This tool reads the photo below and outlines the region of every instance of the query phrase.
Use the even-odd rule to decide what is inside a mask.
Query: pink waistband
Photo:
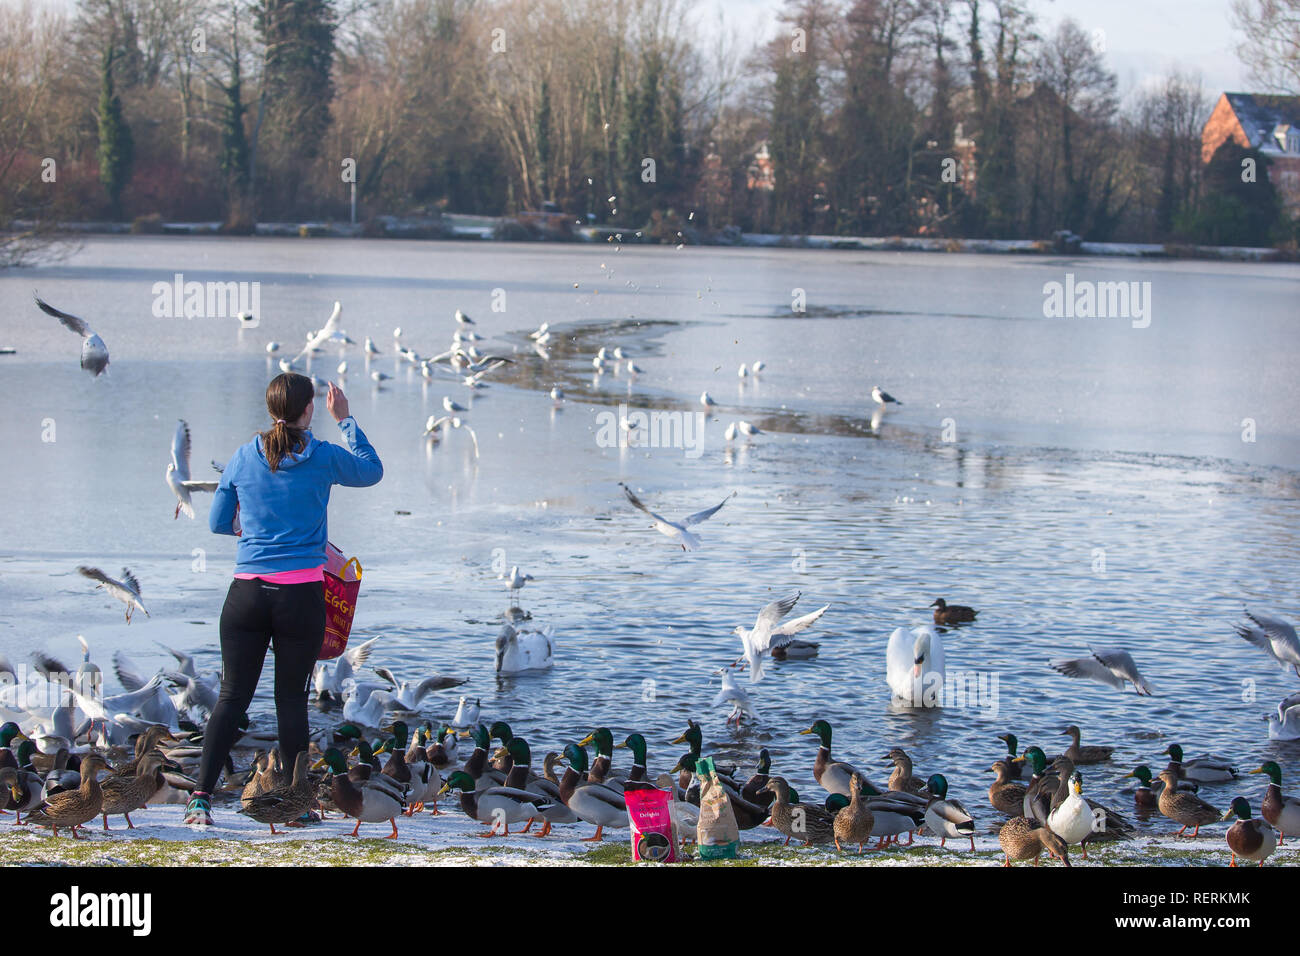
[[[280,572],[259,574],[247,573],[235,573],[234,578],[242,580],[258,579],[275,584],[296,584],[323,581],[324,571],[324,564],[316,567]]]

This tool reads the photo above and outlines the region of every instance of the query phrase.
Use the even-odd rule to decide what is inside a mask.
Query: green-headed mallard
[[[399,784],[384,774],[372,774],[368,765],[349,768],[343,755],[336,747],[329,747],[321,758],[331,771],[326,779],[330,794],[330,802],[341,812],[357,821],[350,835],[358,836],[361,823],[374,823],[386,820],[392,824],[392,832],[383,838],[396,839],[398,835],[396,817],[402,813],[405,799]]]
[[[739,830],[752,829],[762,824],[769,817],[768,806],[752,803],[742,795],[739,788],[731,778],[716,774],[718,781],[728,798]],[[693,752],[682,756],[672,771],[698,776],[698,765],[701,759],[697,753]],[[698,804],[700,797],[700,787],[692,787],[687,793],[690,802]]]
[[[850,796],[851,779],[856,770],[853,766],[847,763],[834,761],[831,756],[832,727],[825,719],[820,719],[807,729],[799,732],[803,735],[816,735],[821,743],[813,767],[814,777],[818,784],[829,792]],[[863,776],[864,782],[872,785],[873,789],[880,791],[867,777]]]
[[[989,787],[988,794],[991,805],[1000,812],[1017,817],[1022,815],[1025,796],[1028,788],[1011,780],[1010,765],[1007,760],[998,760],[991,765],[990,770],[997,774],[997,778]]]
[[[1060,782],[1054,772],[1048,771],[1046,757],[1043,751],[1035,745],[1025,749],[1017,760],[1028,765],[1033,772],[1026,789],[1022,811],[1023,815],[1040,824],[1046,825],[1048,813],[1050,812],[1053,794],[1057,791]]]
[[[1142,810],[1158,809],[1158,796],[1152,788],[1152,776],[1150,768],[1145,765],[1139,765],[1125,777],[1138,779],[1138,784],[1134,798],[1136,806]]]
[[[1070,736],[1072,743],[1063,753],[1076,765],[1084,765],[1110,761],[1114,748],[1105,746],[1084,746],[1080,745],[1081,733],[1080,728],[1076,725],[1070,725],[1062,733]]]
[[[837,851],[842,851],[842,844],[858,843],[860,855],[867,840],[871,837],[874,825],[873,813],[862,793],[863,782],[860,774],[855,773],[851,778],[851,793],[849,805],[840,810],[834,817],[833,827],[834,841]]]
[[[959,800],[947,798],[948,783],[942,774],[934,774],[927,780],[927,786],[933,797],[927,802],[924,819],[926,827],[934,834],[941,837],[941,846],[945,846],[947,838],[969,838],[973,851],[975,826],[973,819]]]
[[[1163,753],[1171,757],[1167,770],[1175,771],[1178,780],[1188,780],[1199,783],[1223,783],[1238,779],[1238,769],[1224,758],[1212,755],[1185,761],[1181,745],[1173,744]]]
[[[770,778],[771,759],[769,751],[765,748],[760,748],[757,769],[741,789],[741,795],[750,802],[759,806],[770,807],[776,797],[773,792],[765,790],[766,785]]]
[[[521,822],[534,818],[552,805],[551,799],[541,794],[518,788],[499,786],[477,789],[477,781],[464,771],[454,771],[443,785],[442,792],[459,791],[462,810],[473,819],[489,825],[489,829],[477,835],[486,838],[509,835],[509,824]]]
[[[1022,770],[1026,765],[1024,761],[1017,759],[1018,739],[1013,733],[998,734],[998,738],[1006,743],[1007,751],[1006,761],[1010,772],[1011,779],[1016,780],[1022,779]]]
[[[630,749],[632,753],[633,764],[626,777],[627,781],[641,781],[647,779],[647,744],[643,735],[636,733],[630,733],[622,743],[615,745],[615,749]]]
[[[588,769],[587,756],[584,748],[576,744],[569,744],[563,749],[564,756],[569,764],[559,786],[562,800],[580,819],[598,827],[593,837],[584,838],[583,842],[596,842],[602,840],[604,827],[625,827],[630,825],[623,793],[601,783],[590,783],[585,780]]]
[[[770,807],[771,825],[787,838],[784,845],[788,845],[792,838],[802,841],[805,846],[832,842],[834,838],[834,815],[818,806],[791,803],[792,791],[784,777],[771,776],[761,790],[773,800]]]
[[[456,732],[449,727],[443,726],[436,735],[436,741],[428,749],[427,757],[430,763],[442,774],[448,773],[457,767],[459,762],[458,739]],[[426,727],[432,735],[432,725]]]
[[[1290,832],[1294,834],[1300,832],[1300,799],[1283,794],[1281,786],[1281,769],[1275,761],[1266,761],[1258,768],[1249,772],[1268,774],[1270,781],[1261,805],[1261,816],[1279,832],[1278,844],[1283,846],[1285,833]]]
[[[513,737],[506,746],[511,760],[511,768],[507,776],[505,785],[543,795],[552,801],[552,805],[541,811],[544,827],[536,834],[538,838],[548,836],[554,824],[569,824],[577,822],[578,818],[565,804],[561,797],[559,785],[543,776],[539,777],[531,771],[531,750],[526,740],[520,737]],[[523,832],[527,832],[533,823],[531,819]]]
[[[108,769],[105,760],[94,752],[86,755],[80,766],[80,783],[77,790],[61,792],[47,796],[42,805],[29,813],[27,823],[51,827],[56,838],[59,826],[72,829],[74,838],[79,838],[78,829],[99,814],[102,806],[103,794],[96,775],[99,771]]]
[[[32,771],[10,766],[0,769],[0,787],[8,799],[4,808],[13,810],[15,814],[14,826],[23,824],[22,815],[36,809],[43,803],[42,781],[38,774]]]
[[[133,761],[137,770],[130,776],[108,775],[101,785],[103,795],[101,811],[104,831],[108,831],[108,815],[123,814],[130,830],[135,828],[128,814],[145,806],[159,789],[159,773],[165,758],[156,750],[150,750],[138,761]]]
[[[1193,838],[1199,834],[1199,826],[1221,820],[1222,813],[1195,794],[1178,790],[1179,777],[1177,771],[1167,767],[1159,776],[1165,785],[1158,798],[1158,807],[1165,816],[1182,825],[1176,836],[1184,835],[1187,826],[1194,826]]]
[[[892,764],[893,769],[888,780],[888,790],[893,791],[901,791],[929,797],[925,779],[913,774],[913,764],[911,758],[903,749],[895,747],[884,758]]]
[[[1238,857],[1262,866],[1265,859],[1273,853],[1279,842],[1278,831],[1268,821],[1252,818],[1250,803],[1243,797],[1233,798],[1230,809],[1221,817],[1225,821],[1236,815],[1238,819],[1230,826],[1226,834],[1226,841],[1232,853],[1231,867],[1236,867]]]
[[[1004,867],[1010,867],[1013,861],[1034,860],[1034,865],[1038,866],[1041,853],[1045,848],[1052,856],[1060,859],[1066,867],[1070,866],[1067,844],[1048,827],[1040,825],[1024,816],[1016,815],[1009,820],[999,829],[999,843],[1005,854]]]
[[[242,806],[239,812],[258,822],[269,825],[273,834],[277,832],[274,828],[276,823],[285,824],[295,821],[310,809],[315,802],[315,787],[308,773],[309,753],[303,749],[295,758],[292,777],[287,784],[281,784],[249,799],[242,800]]]
[[[611,731],[604,727],[599,727],[578,742],[583,747],[593,743],[597,753],[588,773],[588,782],[604,784],[618,790],[623,790],[623,782],[627,776],[626,771],[615,771],[612,767],[614,743]]]

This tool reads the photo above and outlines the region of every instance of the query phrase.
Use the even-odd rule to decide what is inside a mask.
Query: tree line
[[[1048,32],[1028,0],[786,0],[773,35],[748,50],[725,23],[707,24],[686,0],[80,0],[70,13],[23,0],[0,12],[0,221],[91,219],[219,220],[235,232],[261,221],[347,217],[354,187],[362,216],[508,215],[554,201],[574,222],[610,224],[665,239],[731,230],[799,234],[1041,238],[1063,229],[1092,240],[1294,244],[1296,235],[1265,175],[1245,184],[1236,173],[1248,151],[1228,146],[1208,165],[1202,163],[1200,131],[1216,96],[1193,74],[1173,72],[1120,103],[1116,74],[1107,66],[1104,35],[1068,18]],[[1283,76],[1289,55],[1266,20],[1248,19],[1257,0],[1235,0],[1246,40]]]

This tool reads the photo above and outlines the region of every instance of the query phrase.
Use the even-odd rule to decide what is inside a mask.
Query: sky
[[[1066,17],[1075,19],[1090,35],[1096,30],[1104,31],[1107,63],[1118,76],[1121,94],[1125,96],[1162,76],[1172,66],[1201,73],[1207,95],[1213,100],[1220,92],[1249,90],[1246,73],[1234,51],[1236,38],[1229,19],[1229,0],[1036,0],[1031,4],[1041,20],[1040,32],[1049,33]],[[777,12],[783,5],[782,0],[696,0],[706,23],[713,23],[716,15],[705,11],[720,10],[726,22],[744,33],[766,38],[775,33]]]

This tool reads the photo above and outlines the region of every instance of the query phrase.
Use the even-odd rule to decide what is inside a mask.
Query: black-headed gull
[[[731,711],[726,721],[729,726],[733,721],[739,729],[743,715],[757,721],[759,716],[754,708],[748,692],[737,683],[732,673],[733,665],[722,668],[715,672],[721,675],[722,687],[711,703],[711,707],[716,708],[725,704],[731,705]]]
[[[902,403],[891,395],[885,392],[878,385],[873,387],[872,394],[873,400],[878,404],[883,405],[892,403],[901,405]]]
[[[775,649],[784,647],[794,642],[794,635],[808,628],[825,613],[830,605],[825,605],[813,612],[781,624],[782,620],[791,612],[802,595],[800,591],[767,604],[758,614],[753,628],[736,627],[733,631],[742,641],[743,655],[737,661],[743,660],[747,664],[751,683],[756,683],[764,678],[764,659]]]
[[[1237,634],[1275,659],[1283,669],[1290,667],[1300,676],[1300,640],[1294,627],[1285,621],[1267,614],[1247,610],[1243,612],[1251,623],[1234,625]]]
[[[133,613],[136,608],[150,616],[142,603],[139,581],[127,568],[123,568],[121,580],[112,579],[97,568],[80,565],[77,569],[81,575],[97,582],[96,587],[104,589],[109,594],[126,605],[126,620],[129,624]]]
[[[319,330],[310,334],[302,351],[292,360],[291,366],[321,348],[329,342],[335,341],[345,345],[346,336],[340,332],[339,325],[342,310],[341,303],[336,301],[330,316],[324,326]]]
[[[167,467],[165,476],[167,483],[177,498],[174,520],[183,512],[190,518],[194,520],[195,514],[191,498],[191,492],[215,492],[218,486],[218,481],[192,480],[190,471],[191,435],[187,423],[183,420],[178,420],[171,447],[171,461]]]
[[[1092,656],[1084,658],[1051,660],[1048,665],[1067,677],[1099,681],[1120,690],[1124,690],[1126,683],[1132,683],[1138,695],[1153,696],[1156,690],[1140,673],[1131,655],[1126,651],[1118,649],[1100,649],[1088,647]]]
[[[689,531],[688,527],[701,523],[717,513],[736,493],[735,491],[716,506],[686,516],[680,523],[671,521],[657,514],[646,507],[625,483],[620,482],[619,485],[632,505],[652,518],[656,530],[678,543],[684,551],[695,550],[700,544],[700,539]]]
[[[82,319],[54,308],[34,294],[36,304],[45,313],[59,319],[63,326],[83,337],[80,367],[97,377],[105,371],[109,363],[109,353],[105,343]]]

